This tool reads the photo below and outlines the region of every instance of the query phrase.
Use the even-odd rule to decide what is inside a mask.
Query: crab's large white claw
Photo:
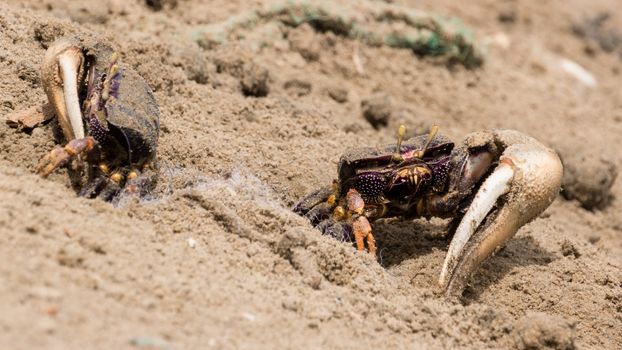
[[[560,190],[562,174],[562,165],[558,156],[554,151],[528,136],[518,132],[509,130],[497,130],[492,133],[493,141],[503,150],[499,165],[480,187],[458,228],[450,245],[438,283],[447,297],[461,294],[470,276],[484,260],[491,256],[497,249],[501,247],[524,225],[539,215],[553,202]]]
[[[42,66],[42,84],[50,102],[53,106],[61,128],[66,139],[70,141],[76,138],[84,138],[84,127],[78,93],[78,87],[84,75],[84,57],[78,41],[70,39],[62,39],[57,41],[49,47],[45,55]]]

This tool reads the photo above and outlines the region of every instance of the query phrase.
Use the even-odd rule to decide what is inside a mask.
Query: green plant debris
[[[306,23],[319,32],[331,32],[336,35],[360,41],[371,46],[385,46],[411,50],[419,56],[436,56],[445,58],[450,63],[459,62],[469,69],[481,66],[484,60],[482,52],[477,46],[471,34],[460,21],[454,18],[447,19],[440,16],[393,4],[350,1],[344,4],[336,4],[332,1],[311,1],[289,0],[282,3],[271,5],[262,10],[231,17],[226,21],[195,28],[191,34],[191,38],[203,46],[218,45],[244,36],[243,31],[252,29],[262,24],[275,21],[287,26],[296,27]]]

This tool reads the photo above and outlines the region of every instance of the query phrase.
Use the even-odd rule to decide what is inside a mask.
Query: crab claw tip
[[[499,165],[481,186],[467,212],[462,220],[450,245],[439,280],[439,285],[444,294],[449,297],[461,294],[470,276],[484,260],[494,254],[496,250],[507,242],[524,225],[536,217],[548,207],[556,197],[560,190],[562,173],[562,165],[556,153],[533,139],[523,135],[519,137],[512,132],[499,131],[496,136],[509,144],[503,154]],[[495,205],[499,206],[497,210],[492,210]],[[487,218],[485,225],[480,224]]]

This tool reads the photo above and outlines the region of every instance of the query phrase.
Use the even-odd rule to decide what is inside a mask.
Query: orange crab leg
[[[375,257],[376,255],[376,247],[375,240],[372,233],[372,229],[370,224],[366,217],[362,216],[358,216],[352,223],[352,226],[354,235],[358,250],[361,251],[365,250],[364,240],[367,240],[367,244],[369,249],[370,254]]]
[[[42,159],[37,169],[37,171],[41,176],[46,177],[52,173],[56,169],[68,163],[73,158],[79,155],[90,152],[95,147],[96,141],[91,137],[84,137],[86,138],[74,139],[72,140],[63,147],[57,146],[47,155]]]

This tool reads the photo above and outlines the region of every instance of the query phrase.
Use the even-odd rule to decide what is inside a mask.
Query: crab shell
[[[380,170],[395,162],[393,159],[396,149],[395,143],[379,147],[364,147],[347,150],[340,159],[338,173],[340,179],[345,180],[355,175],[361,170]],[[433,158],[440,154],[448,154],[454,148],[454,143],[448,138],[442,135],[437,135],[431,142],[426,150],[423,158]],[[422,150],[427,140],[427,135],[419,135],[404,141],[400,149],[400,153],[404,159],[409,159],[414,152]]]
[[[340,159],[338,168],[339,182],[341,186],[340,196],[344,196],[350,186],[354,187],[361,192],[362,187],[366,187],[363,192],[370,194],[380,194],[386,189],[389,179],[385,179],[385,175],[389,175],[390,171],[398,169],[402,165],[406,165],[416,162],[424,162],[430,165],[436,165],[436,160],[447,156],[446,162],[454,147],[454,142],[442,135],[437,135],[431,141],[421,159],[414,158],[414,154],[423,150],[427,141],[427,135],[420,135],[409,139],[403,142],[399,152],[403,160],[399,163],[395,161],[396,149],[395,144],[390,144],[380,147],[366,147],[348,150]],[[399,190],[400,186],[396,186],[395,190]],[[444,165],[439,163],[440,168]]]
[[[126,151],[126,160],[128,165],[141,165],[154,159],[156,151],[159,129],[159,110],[152,92],[145,80],[132,69],[120,67],[111,79],[108,98],[103,102],[103,82],[111,71],[110,67],[116,63],[116,55],[109,46],[102,44],[97,44],[94,49],[94,54],[90,51],[86,52],[87,62],[92,62],[88,73],[87,96],[84,116],[87,122],[88,133],[92,136],[105,148],[109,137],[113,137],[116,141]],[[96,99],[100,103],[93,103]],[[101,118],[103,114],[105,121]]]

